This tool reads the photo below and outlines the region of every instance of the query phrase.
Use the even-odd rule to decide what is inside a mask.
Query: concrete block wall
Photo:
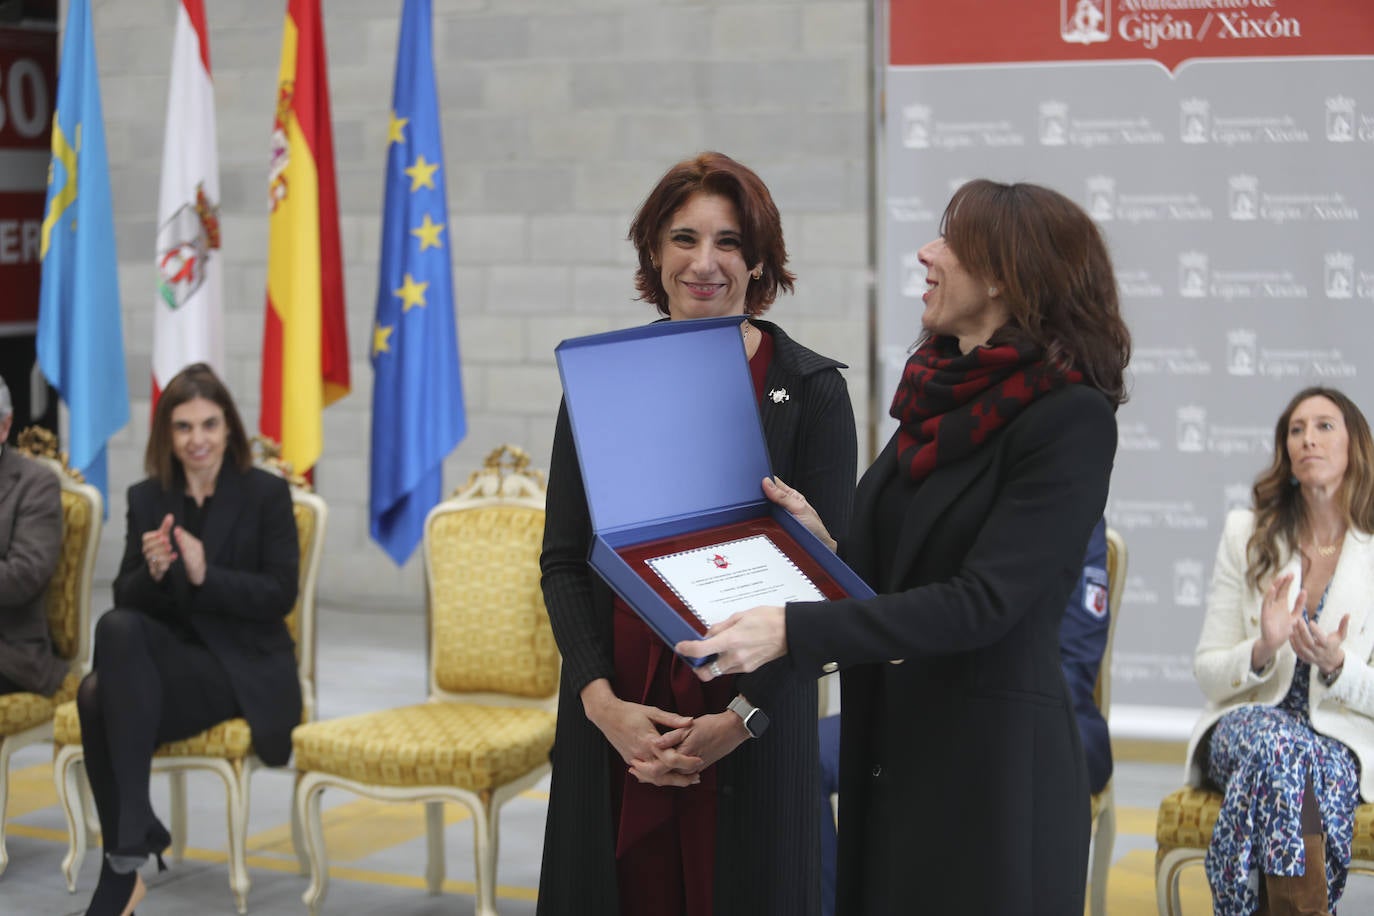
[[[500,442],[520,444],[546,467],[560,390],[552,348],[566,337],[635,325],[655,318],[652,307],[633,301],[631,248],[624,238],[634,209],[669,164],[702,149],[721,149],[758,170],[778,200],[798,287],[769,314],[796,338],[851,365],[846,373],[865,445],[868,425],[867,110],[867,3],[856,0],[435,0],[434,47],[444,134],[449,222],[469,433],[444,466],[450,491]],[[328,603],[420,612],[424,590],[418,555],[399,570],[367,536],[367,491],[371,371],[367,357],[376,290],[385,149],[401,0],[323,0],[333,109],[352,368],[352,394],[325,411],[325,452],[317,470],[318,487],[331,508],[320,596]],[[156,203],[175,0],[101,0],[93,8],[114,195],[133,421],[113,442],[110,477],[116,488],[100,561],[102,580],[112,577],[122,546],[125,485],[139,478],[147,428]],[[221,160],[228,380],[250,427],[256,428],[267,253],[267,162],[285,3],[281,0],[207,0]]]

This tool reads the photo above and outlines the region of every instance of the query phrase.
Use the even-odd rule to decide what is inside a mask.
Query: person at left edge
[[[564,664],[538,905],[540,916],[675,916],[812,916],[819,909],[818,773],[816,681],[776,666],[704,686],[586,564],[592,530],[566,409],[560,409],[550,465],[542,570],[544,596]],[[672,166],[642,204],[629,233],[638,255],[635,288],[669,320],[739,315],[772,468],[806,478],[819,496],[815,506],[828,523],[847,529],[857,450],[854,418],[839,364],[792,341],[778,326],[760,318],[780,290],[792,290],[779,214],[765,185],[753,171],[725,155],[707,152]],[[741,703],[757,707],[772,721],[753,738],[761,720]],[[664,468],[665,485],[673,486],[671,463]],[[634,417],[626,417],[626,435],[633,435]]]
[[[104,850],[100,879],[86,914],[129,914],[146,891],[136,868],[169,846],[170,834],[154,813],[149,794],[150,760],[157,745],[192,736],[223,720],[242,715],[250,724],[255,752],[267,765],[282,766],[290,755],[290,730],[300,722],[302,704],[292,639],[283,620],[294,605],[298,587],[299,546],[287,481],[252,466],[248,440],[230,393],[206,364],[193,364],[170,379],[156,406],[145,454],[147,479],[129,488],[125,550],[114,585],[115,607],[97,620],[93,671],[82,681],[77,697],[86,767],[96,804]]]
[[[68,666],[53,650],[44,606],[48,583],[61,557],[63,517],[59,483],[53,472],[5,445],[13,420],[13,407],[7,383],[0,377],[0,694],[31,692],[50,697],[60,688]]]

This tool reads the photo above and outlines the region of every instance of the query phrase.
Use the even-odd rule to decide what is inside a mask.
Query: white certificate
[[[699,619],[708,626],[721,622],[735,612],[761,605],[782,605],[790,601],[826,600],[824,596],[810,579],[764,534],[649,559],[647,563]]]

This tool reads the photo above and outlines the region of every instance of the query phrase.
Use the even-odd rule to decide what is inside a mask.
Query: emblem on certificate
[[[825,600],[825,595],[765,533],[728,542],[650,558],[645,561],[700,622],[708,627],[723,621],[735,612],[761,605],[783,605],[790,601],[808,601]]]

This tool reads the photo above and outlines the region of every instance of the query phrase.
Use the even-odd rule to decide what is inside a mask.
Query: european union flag
[[[89,0],[71,0],[64,34],[52,136],[52,155],[40,248],[42,266],[36,353],[41,370],[66,403],[69,415],[69,462],[107,497],[106,442],[130,420],[122,336],[113,212]]]
[[[390,120],[379,288],[370,350],[374,374],[371,434],[370,495],[370,533],[398,565],[404,563],[422,537],[425,514],[442,499],[442,461],[467,433],[458,350],[441,136],[432,54],[431,0],[406,0],[403,11]]]

